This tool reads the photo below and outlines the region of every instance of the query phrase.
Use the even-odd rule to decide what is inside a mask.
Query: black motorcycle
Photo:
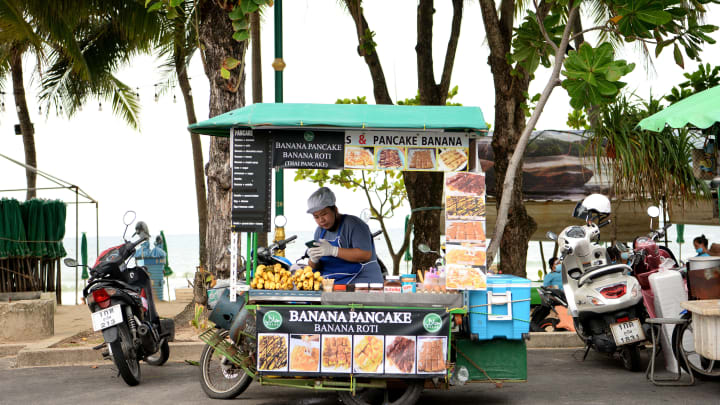
[[[155,308],[152,292],[150,275],[145,267],[128,267],[127,263],[134,255],[137,246],[149,238],[149,233],[144,222],[138,222],[135,234],[140,237],[135,241],[125,240],[123,244],[109,248],[101,253],[90,270],[90,278],[87,285],[83,290],[83,295],[92,313],[93,330],[103,332],[104,343],[93,348],[99,350],[107,347],[107,351],[103,352],[103,358],[112,358],[124,381],[131,386],[139,385],[141,375],[139,361],[143,360],[149,364],[159,366],[164,364],[169,358],[169,342],[174,339],[174,321],[170,319],[160,319]],[[69,267],[79,266],[74,259],[66,258],[64,262]],[[132,221],[125,221],[126,229],[134,220],[134,212]]]
[[[545,287],[539,287],[537,290],[542,303],[533,310],[530,321],[530,331],[535,332],[542,332],[550,330],[552,331],[556,330],[559,319],[555,317],[548,317],[555,311],[555,307],[559,305],[567,308],[567,304],[565,296],[562,290]]]

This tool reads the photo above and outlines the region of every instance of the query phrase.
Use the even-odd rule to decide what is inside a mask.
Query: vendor
[[[696,257],[710,256],[708,252],[708,241],[704,234],[698,237],[697,237],[693,240],[694,248],[695,248],[697,253],[698,253]]]
[[[336,205],[336,199],[334,194],[328,187],[321,187],[308,198],[308,213],[312,214],[318,226],[314,235],[315,246],[307,250],[310,260],[309,264],[312,268],[320,270],[323,277],[335,279],[335,284],[374,283],[382,283],[383,279],[380,267],[378,263],[373,240],[368,226],[358,217],[346,214],[340,214]]]

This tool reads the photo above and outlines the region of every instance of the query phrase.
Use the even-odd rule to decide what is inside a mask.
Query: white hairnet
[[[314,192],[308,199],[308,208],[307,213],[314,213],[323,209],[330,206],[335,206],[336,200],[334,193],[328,188],[326,187],[322,187]]]

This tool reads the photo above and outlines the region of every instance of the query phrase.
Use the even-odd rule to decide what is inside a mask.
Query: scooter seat
[[[582,286],[586,283],[592,281],[592,280],[609,274],[623,272],[630,272],[631,268],[625,264],[613,264],[611,265],[601,266],[587,272],[581,276],[578,282],[578,286]]]

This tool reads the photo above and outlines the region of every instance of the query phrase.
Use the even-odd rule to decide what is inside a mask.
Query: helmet
[[[142,239],[144,237],[149,238],[150,236],[149,229],[146,223],[142,221],[140,221],[136,224],[135,229],[135,235],[139,235]]]
[[[589,219],[594,216],[603,217],[610,215],[611,211],[611,204],[609,199],[605,196],[601,194],[591,194],[577,204],[573,213],[573,217],[585,220]]]

